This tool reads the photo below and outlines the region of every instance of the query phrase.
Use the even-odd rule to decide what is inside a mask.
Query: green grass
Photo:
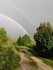
[[[26,53],[25,52],[25,57],[27,57],[29,59],[28,64],[29,64],[37,68],[38,68],[37,64],[31,57],[31,55],[30,55]]]
[[[20,67],[20,58],[21,60],[19,53],[14,46],[15,46],[17,45],[13,45],[11,41],[7,40],[9,41],[4,42],[3,41],[1,45],[0,43],[0,54],[2,53],[2,55],[0,55],[0,65],[0,70],[9,70],[10,69],[11,70],[15,70],[15,69]],[[3,68],[4,68],[5,69],[3,69]]]
[[[33,62],[33,59],[29,59],[28,65],[29,64],[35,67],[36,66],[37,68],[37,64],[34,60]]]
[[[43,58],[40,57],[41,60],[46,64],[52,67],[53,69],[53,59],[49,59]]]
[[[24,49],[28,50],[28,47],[24,46],[19,46],[19,49]]]

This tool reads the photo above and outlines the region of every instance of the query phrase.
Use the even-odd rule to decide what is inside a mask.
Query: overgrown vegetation
[[[48,21],[47,23],[43,22],[45,23],[41,23],[39,27],[37,29],[36,33],[34,34],[34,38],[37,44],[37,49],[38,53],[41,53],[38,55],[45,57],[53,57],[53,28]]]
[[[6,47],[8,48],[0,46],[0,70],[16,70],[14,69],[18,68],[20,59],[18,52],[14,49],[16,48],[10,47]]]
[[[20,60],[20,57],[18,51],[13,47],[12,47],[11,43],[8,38],[7,35],[7,33],[5,29],[4,28],[0,28],[0,70],[14,70],[19,67],[20,63],[19,64]]]
[[[53,68],[53,59],[50,59],[39,57],[42,61]]]
[[[31,57],[31,55],[30,55],[26,53],[25,52],[25,57],[27,57],[29,59],[28,64],[29,64],[37,68],[38,68],[37,64]]]
[[[35,43],[27,34],[22,37],[19,37],[17,41],[17,44],[22,47],[23,46],[28,47],[28,51],[32,53],[33,55],[40,56],[44,58],[51,58],[49,59],[53,58],[53,28],[49,22],[45,23],[46,22],[41,23],[39,27],[37,29],[36,33],[34,35]],[[53,62],[51,63],[50,61],[49,64],[51,67]],[[45,61],[46,64],[48,61]],[[51,61],[52,61],[52,60],[51,59]]]
[[[31,48],[36,44],[34,40],[31,39],[29,35],[25,34],[27,35],[22,36],[24,37],[19,37],[17,41],[17,44],[20,46],[26,46],[30,48]]]
[[[14,38],[13,40],[7,36],[7,32],[4,28],[0,28],[0,70],[16,70],[16,68],[20,66],[20,58],[19,54],[20,50],[24,50],[24,52],[31,52],[33,54],[39,57],[40,56],[43,61],[47,64],[53,67],[53,60],[52,62],[53,58],[53,28],[48,21],[47,23],[43,22],[45,23],[41,23],[39,27],[37,29],[36,33],[34,35],[34,39],[30,38],[29,34],[28,36],[27,34],[22,37],[17,38],[19,39],[16,38],[16,41]],[[28,63],[34,66],[38,66],[36,65],[38,64],[31,59],[29,54],[27,53],[25,55],[29,60],[29,62]],[[52,57],[52,61],[51,59]]]
[[[0,44],[5,41],[7,40],[7,32],[4,28],[0,28]]]

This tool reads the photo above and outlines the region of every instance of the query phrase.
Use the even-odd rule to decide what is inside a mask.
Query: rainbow
[[[0,14],[0,18],[3,17],[1,18],[5,18],[5,19],[10,21],[18,27],[19,26],[23,31],[24,32],[29,35],[29,33],[24,29],[26,28],[22,28],[24,27],[20,25],[20,24],[10,17],[7,16],[1,13]],[[7,22],[7,24],[8,24],[8,23]],[[12,24],[12,26],[13,26],[13,25]]]

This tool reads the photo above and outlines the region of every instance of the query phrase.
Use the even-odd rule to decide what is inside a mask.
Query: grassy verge
[[[53,59],[49,59],[43,58],[40,57],[41,60],[45,63],[53,68]]]
[[[37,68],[38,68],[37,63],[33,60],[29,54],[25,53],[25,57],[27,57],[29,59],[28,64],[29,64]]]

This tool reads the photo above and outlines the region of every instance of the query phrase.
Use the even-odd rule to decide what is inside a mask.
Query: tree
[[[22,45],[28,46],[29,45],[31,41],[30,37],[26,34],[26,36],[25,34],[22,38]]]
[[[7,37],[7,33],[5,29],[4,28],[0,28],[0,40],[4,41],[4,39],[5,41]]]
[[[48,54],[46,55],[50,54],[49,52],[53,46],[53,29],[49,22],[45,23],[46,22],[42,23],[41,23],[39,27],[37,29],[36,33],[34,34],[34,38],[37,44],[39,53],[46,54],[44,55]],[[52,56],[53,55],[51,55],[51,56]]]
[[[20,47],[22,44],[22,38],[20,36],[17,41],[17,43]]]
[[[35,39],[30,38],[30,36],[26,34],[21,38],[21,37],[18,38],[17,43],[19,46],[26,46],[30,48],[31,48],[36,44],[34,40]]]
[[[26,36],[25,34],[22,38],[20,37],[18,38],[17,43],[19,46],[23,45],[24,46],[28,46],[29,45],[31,41],[30,37],[26,34]]]

